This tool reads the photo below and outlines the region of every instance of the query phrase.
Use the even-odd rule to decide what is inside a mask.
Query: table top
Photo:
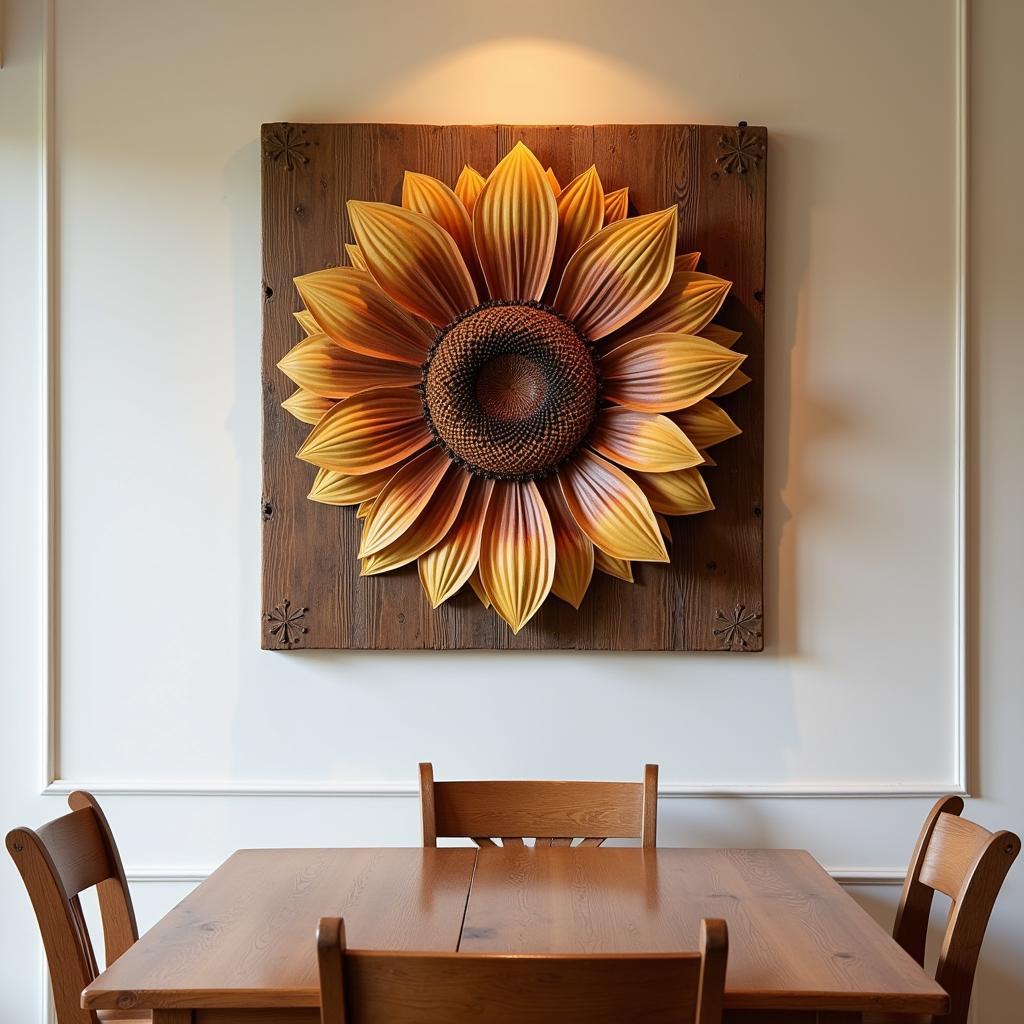
[[[317,1007],[319,1002],[314,934],[320,916],[344,916],[349,948],[518,953],[662,952],[696,949],[701,917],[722,917],[728,922],[730,946],[724,1005],[734,1009],[800,1009],[942,1013],[947,1009],[947,995],[838,885],[805,850],[518,848],[244,850],[237,852],[82,993],[86,1008]]]

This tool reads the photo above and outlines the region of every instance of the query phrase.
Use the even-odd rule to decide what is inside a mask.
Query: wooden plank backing
[[[424,649],[761,650],[762,580],[763,374],[766,135],[764,128],[678,125],[526,126],[460,126],[280,123],[263,125],[262,198],[263,234],[263,592],[261,631],[263,648]],[[413,566],[377,577],[360,578],[355,510],[317,504],[305,498],[316,470],[293,456],[309,428],[279,407],[294,387],[275,365],[303,335],[291,314],[302,306],[292,278],[344,262],[343,243],[353,240],[344,208],[347,198],[399,202],[405,169],[429,173],[452,185],[466,162],[486,174],[519,137],[525,140],[545,166],[551,164],[563,184],[595,162],[608,191],[628,184],[634,210],[645,213],[674,203],[679,209],[679,252],[702,251],[701,268],[735,282],[718,321],[744,333],[736,348],[748,354],[744,369],[754,382],[720,401],[744,432],[712,450],[718,465],[704,472],[716,509],[712,513],[674,520],[671,565],[635,565],[635,585],[597,573],[579,612],[553,597],[517,636],[466,589],[437,610],[430,609]]]

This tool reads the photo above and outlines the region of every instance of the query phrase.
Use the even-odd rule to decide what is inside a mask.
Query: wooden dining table
[[[728,923],[729,949],[725,999],[726,1021],[854,1023],[873,1013],[942,1014],[948,1009],[947,993],[858,906],[805,850],[532,847],[501,848],[264,849],[238,851],[83,991],[82,1006],[94,1010],[152,1010],[153,1024],[312,1024],[320,1019],[315,933],[320,916],[343,916],[349,948],[510,953],[616,953],[696,950],[701,918],[720,917]]]

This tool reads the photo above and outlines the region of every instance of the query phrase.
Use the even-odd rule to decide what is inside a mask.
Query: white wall
[[[190,879],[240,845],[415,843],[414,762],[432,757],[440,774],[634,777],[645,759],[659,760],[667,787],[760,796],[662,800],[662,839],[673,844],[805,846],[839,874],[890,880],[904,864],[931,793],[961,778],[956,645],[957,4],[953,0],[563,3],[523,0],[506,9],[477,3],[179,2],[56,0],[52,29],[53,306],[59,357],[59,571],[54,729],[40,731],[43,664],[41,468],[43,389],[39,208],[44,4],[7,0],[6,66],[0,73],[0,307],[5,381],[2,615],[5,619],[1,824],[35,823],[60,812],[60,796],[38,794],[53,777],[103,792],[148,925],[188,888]],[[737,122],[740,118],[770,127],[766,515],[766,642],[762,656],[274,653],[259,651],[259,122],[281,120]],[[1024,82],[1011,48],[1024,20],[1011,0],[978,0],[972,54],[970,494],[968,688],[974,772],[970,813],[991,826],[1024,827],[1013,759],[1024,719],[1014,647],[1021,562],[1014,517],[1020,507],[1021,355],[1012,330],[1020,252],[1007,218],[1020,215],[1013,99]],[[28,906],[11,869],[1,871],[0,1021],[38,1019],[39,988]],[[1013,877],[993,923],[976,1004],[977,1020],[995,1024],[1021,1002],[1024,882]],[[887,919],[895,889],[858,887],[856,894]]]

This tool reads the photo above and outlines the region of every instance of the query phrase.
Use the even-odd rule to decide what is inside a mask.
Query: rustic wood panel
[[[421,649],[761,650],[762,580],[763,371],[766,133],[763,128],[677,125],[533,126],[318,125],[276,124],[263,126],[263,398],[264,434],[262,646],[266,648]],[[629,185],[632,208],[643,213],[675,203],[679,210],[679,252],[701,250],[701,268],[734,281],[732,293],[718,320],[744,333],[736,348],[749,356],[743,367],[754,382],[721,400],[744,434],[713,449],[718,464],[704,475],[717,507],[714,513],[674,520],[671,565],[635,565],[636,584],[629,585],[598,573],[579,611],[552,597],[517,637],[492,611],[483,609],[468,588],[435,611],[424,597],[414,566],[377,577],[359,577],[355,512],[306,500],[315,469],[293,457],[308,429],[279,407],[294,388],[275,365],[302,336],[291,312],[302,307],[292,278],[343,262],[344,242],[352,240],[344,205],[349,198],[399,202],[404,170],[421,170],[452,184],[466,162],[486,174],[519,137],[525,140],[545,166],[551,165],[563,184],[595,162],[607,190]]]

